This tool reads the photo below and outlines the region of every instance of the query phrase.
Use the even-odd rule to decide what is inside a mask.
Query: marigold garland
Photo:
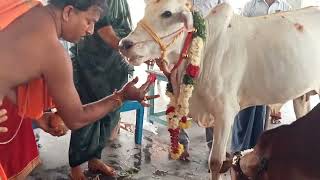
[[[180,85],[180,90],[179,97],[174,97],[173,92],[172,83],[167,83],[167,88],[166,95],[169,97],[170,101],[167,107],[166,113],[166,117],[168,124],[168,132],[169,130],[171,140],[170,157],[175,160],[180,158],[181,155],[184,151],[184,147],[179,142],[179,138],[180,128],[185,129],[191,127],[191,120],[188,116],[189,110],[189,99],[191,96],[194,88],[195,80],[199,75],[200,69],[199,65],[201,60],[201,54],[206,34],[205,29],[205,24],[204,20],[198,12],[193,12],[194,27],[196,30],[193,34],[193,38],[186,59],[189,64],[187,66],[186,72],[183,78],[183,84]]]

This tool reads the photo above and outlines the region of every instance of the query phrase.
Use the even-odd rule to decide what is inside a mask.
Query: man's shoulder
[[[20,23],[23,29],[28,30],[32,29],[34,33],[42,33],[47,34],[47,36],[54,32],[54,22],[52,18],[50,20],[50,15],[43,9],[46,7],[41,6],[39,7],[35,7],[25,14],[19,19],[16,20],[22,22]]]

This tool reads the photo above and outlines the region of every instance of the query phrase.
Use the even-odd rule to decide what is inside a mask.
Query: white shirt
[[[225,2],[229,1],[227,0],[193,0],[193,4],[194,8],[200,12],[204,17],[207,16],[212,9],[219,4]]]
[[[242,14],[244,16],[250,17],[257,16],[261,16],[269,14],[276,13],[280,11],[287,11],[292,9],[290,5],[284,0],[275,0],[275,1],[269,8],[269,5],[264,1],[266,0],[252,0],[245,4]]]

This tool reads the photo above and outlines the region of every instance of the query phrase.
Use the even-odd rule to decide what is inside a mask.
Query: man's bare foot
[[[180,158],[180,160],[185,161],[189,161],[189,159],[188,159],[190,156],[188,152],[188,151],[185,150],[181,155]]]
[[[80,166],[75,166],[77,167],[72,167],[71,170],[70,179],[73,180],[85,180],[87,179],[82,170]]]
[[[88,165],[88,169],[93,172],[100,172],[108,176],[110,176],[115,177],[117,174],[115,170],[116,169],[114,169],[110,166],[109,166],[101,161],[102,160],[96,159],[91,159],[90,161],[89,159]]]

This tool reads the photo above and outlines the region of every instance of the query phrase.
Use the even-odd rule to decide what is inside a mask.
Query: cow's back
[[[318,69],[320,66],[320,27],[319,23],[320,15],[320,9],[316,6],[295,11],[289,12],[284,12],[273,15],[239,19],[243,22],[245,30],[243,32],[247,57],[243,57],[247,63],[243,80],[240,88],[240,92],[245,92],[243,99],[248,102],[243,102],[244,106],[259,104],[268,104],[285,102],[289,99],[293,99],[311,90],[319,91],[320,87],[320,79],[315,77],[320,77],[320,72]],[[262,91],[265,96],[261,96]]]

